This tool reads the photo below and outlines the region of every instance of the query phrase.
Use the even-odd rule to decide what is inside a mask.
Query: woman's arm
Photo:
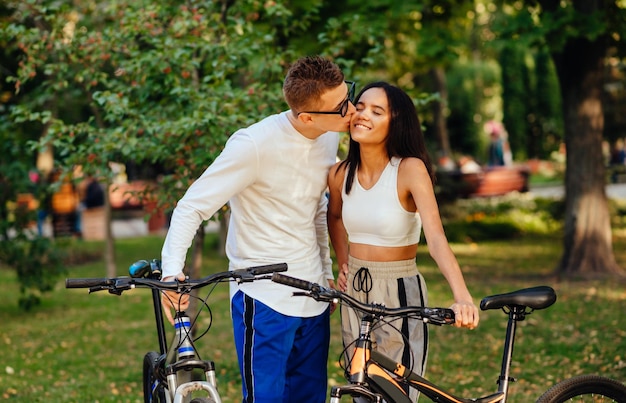
[[[414,204],[421,218],[424,232],[430,254],[449,284],[452,291],[455,303],[451,306],[457,317],[456,325],[464,327],[473,328],[477,326],[479,321],[478,310],[467,287],[457,260],[450,247],[444,231],[431,179],[423,162],[416,158],[407,158],[402,161],[399,171],[398,182],[399,194],[405,208]]]

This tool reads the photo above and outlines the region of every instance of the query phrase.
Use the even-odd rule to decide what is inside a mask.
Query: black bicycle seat
[[[556,300],[556,294],[553,288],[546,286],[536,286],[507,293],[494,295],[486,297],[481,300],[480,307],[483,310],[500,309],[509,306],[515,306],[526,307],[537,310],[546,308],[552,305]]]

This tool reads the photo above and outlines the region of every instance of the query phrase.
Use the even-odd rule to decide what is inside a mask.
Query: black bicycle
[[[124,292],[136,288],[147,288],[151,289],[159,348],[159,352],[151,351],[145,354],[143,361],[143,389],[145,402],[172,403],[221,403],[221,398],[218,392],[215,365],[213,361],[202,359],[194,343],[208,332],[208,328],[196,338],[191,335],[197,316],[192,321],[185,311],[177,311],[174,317],[175,331],[172,342],[168,346],[162,309],[161,291],[176,291],[180,295],[191,294],[192,290],[224,282],[234,281],[240,283],[272,278],[270,274],[287,270],[287,264],[283,263],[252,267],[247,269],[219,272],[200,279],[193,280],[161,282],[161,263],[158,259],[136,261],[129,269],[130,277],[104,278],[74,278],[66,279],[66,288],[88,288],[90,293],[105,290],[114,295],[120,295]],[[201,301],[210,313],[207,302],[212,289]]]
[[[536,310],[548,308],[556,301],[556,292],[549,286],[540,286],[518,290],[508,293],[489,296],[482,300],[480,306],[482,310],[500,309],[508,315],[508,322],[497,392],[487,396],[476,398],[466,398],[455,396],[401,364],[372,349],[371,330],[376,324],[390,318],[412,317],[433,325],[452,325],[455,321],[454,311],[446,308],[413,307],[389,308],[379,304],[369,304],[363,303],[340,291],[277,273],[272,276],[273,281],[300,289],[305,292],[293,292],[297,296],[307,296],[319,301],[342,303],[363,313],[359,337],[354,344],[355,348],[345,367],[345,374],[348,384],[332,387],[330,393],[330,403],[339,403],[343,396],[364,399],[369,402],[412,403],[408,389],[413,388],[432,401],[442,403],[505,403],[509,393],[510,373],[517,322],[524,320],[526,316]],[[584,375],[560,381],[538,398],[537,403],[590,402],[611,402],[626,403],[626,386],[619,382],[605,377],[594,375]]]

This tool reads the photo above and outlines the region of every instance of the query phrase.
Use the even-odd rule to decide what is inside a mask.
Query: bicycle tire
[[[144,356],[143,365],[143,385],[144,403],[165,403],[166,401],[164,385],[158,383],[153,391],[155,382],[158,382],[156,375],[155,366],[159,356],[158,352],[150,351]]]
[[[537,403],[564,403],[569,401],[584,402],[591,402],[598,403],[607,402],[626,403],[626,386],[618,381],[603,376],[591,375],[582,375],[564,380],[556,384],[546,391],[537,401]]]

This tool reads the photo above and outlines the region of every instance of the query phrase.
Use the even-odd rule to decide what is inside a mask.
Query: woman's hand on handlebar
[[[453,304],[450,308],[454,311],[455,315],[455,320],[454,327],[464,327],[469,329],[473,329],[477,327],[479,322],[479,313],[478,309],[474,303],[470,301],[461,301]]]
[[[172,311],[185,311],[189,306],[189,294],[182,294],[172,291],[162,291],[161,296],[161,300],[165,315],[169,322],[174,326],[174,320]],[[177,280],[184,281],[187,277],[181,272],[175,276],[169,276],[162,279],[163,282]]]

